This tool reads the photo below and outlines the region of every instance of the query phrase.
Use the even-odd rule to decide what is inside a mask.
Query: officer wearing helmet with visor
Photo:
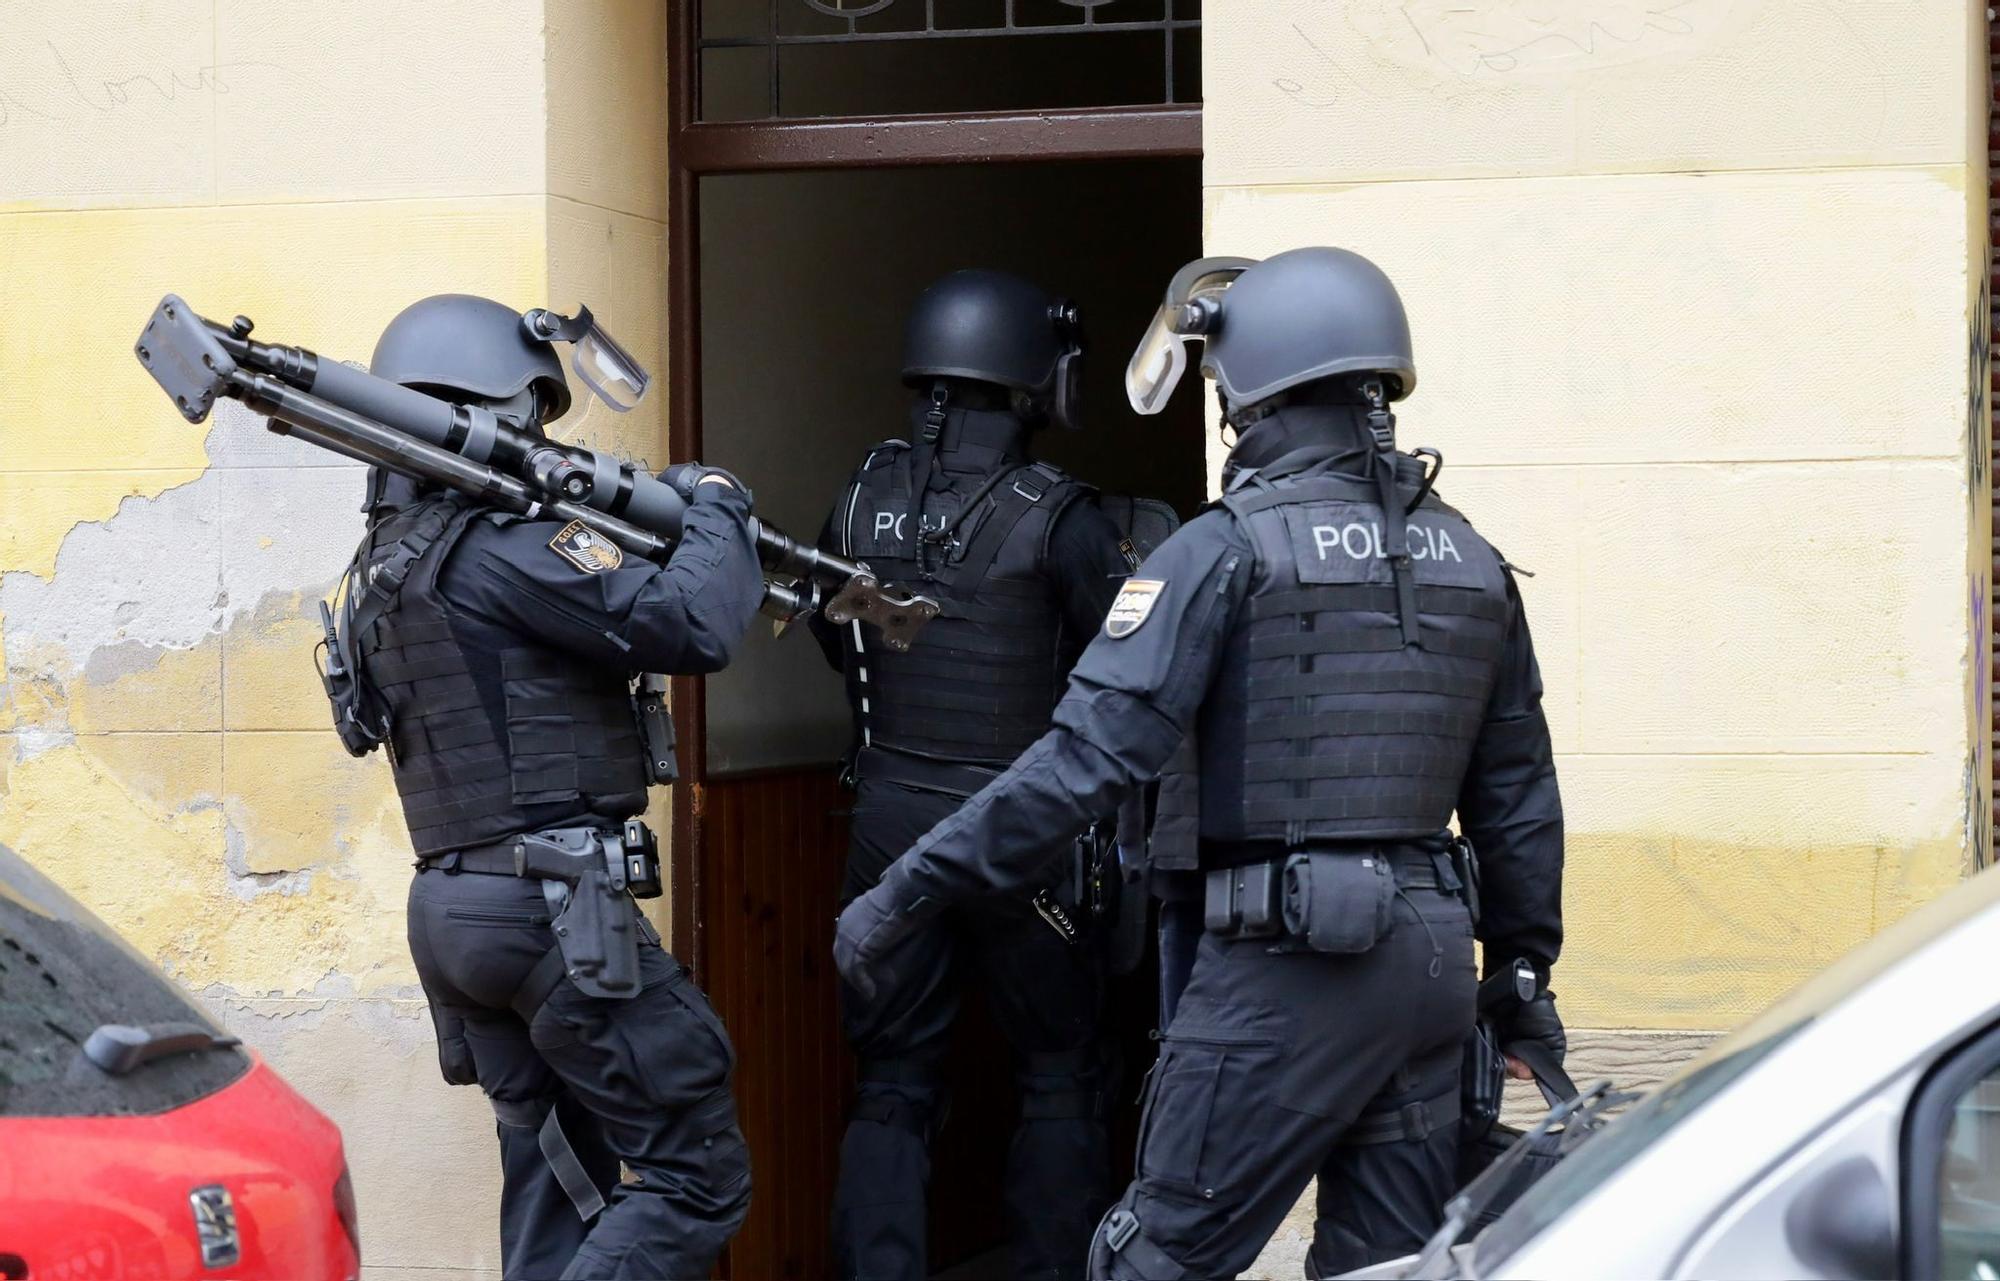
[[[702,674],[728,664],[758,608],[764,585],[751,534],[749,496],[725,473],[687,464],[664,477],[690,501],[679,543],[664,566],[629,556],[579,524],[515,515],[377,471],[369,477],[368,529],[347,578],[339,645],[353,656],[362,714],[348,723],[380,725],[418,861],[407,907],[410,947],[438,1032],[441,1067],[448,1082],[480,1085],[496,1113],[502,1168],[502,1268],[508,1278],[705,1276],[747,1212],[750,1170],[730,1088],[735,1053],[713,1010],[616,882],[617,892],[586,903],[626,941],[639,934],[637,977],[618,991],[565,958],[584,913],[565,914],[586,890],[526,868],[532,860],[613,867],[651,844],[640,823],[649,785],[671,769],[671,744],[650,743],[630,685],[637,673]],[[418,301],[387,326],[370,362],[374,375],[492,413],[534,435],[570,408],[571,392],[550,339],[574,343],[579,374],[615,408],[630,408],[645,375],[591,326],[462,294]]]
[[[1163,960],[1172,1011],[1146,1094],[1135,1181],[1099,1226],[1088,1255],[1092,1277],[1176,1279],[1235,1275],[1247,1267],[1312,1178],[1319,1177],[1319,1213],[1308,1267],[1322,1276],[1414,1251],[1438,1222],[1456,1169],[1460,1057],[1475,1020],[1474,931],[1491,970],[1525,959],[1539,988],[1500,1031],[1503,1042],[1533,1041],[1559,1062],[1565,1039],[1546,985],[1561,946],[1562,813],[1532,642],[1511,567],[1431,486],[1437,464],[1394,451],[1391,406],[1417,385],[1407,320],[1394,287],[1374,263],[1341,249],[1308,247],[1263,260],[1204,259],[1182,269],[1127,375],[1134,408],[1157,413],[1185,365],[1184,343],[1199,340],[1234,437],[1221,498],[1162,545],[1123,586],[1044,734],[1005,773],[918,840],[841,918],[835,960],[861,992],[908,982],[899,959],[954,905],[1034,884],[1069,833],[1147,779],[1162,783],[1152,863],[1164,893]],[[1446,829],[1454,813],[1476,856],[1476,860]]]

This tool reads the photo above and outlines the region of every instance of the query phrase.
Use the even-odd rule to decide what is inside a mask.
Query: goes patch
[[[1162,580],[1127,579],[1122,586],[1106,616],[1105,629],[1107,636],[1116,639],[1131,635],[1148,619],[1165,584]]]
[[[607,539],[589,529],[579,520],[573,520],[562,528],[549,543],[550,547],[576,568],[587,574],[594,574],[620,568],[623,560],[622,551]]]

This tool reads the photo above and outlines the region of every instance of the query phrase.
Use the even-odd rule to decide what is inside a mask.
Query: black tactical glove
[[[895,980],[893,954],[902,942],[923,929],[943,908],[937,900],[921,893],[911,883],[900,861],[890,867],[876,887],[851,902],[839,915],[834,946],[835,966],[843,979],[865,1003],[874,1001],[880,979]]]
[[[1530,1001],[1520,1004],[1498,1027],[1499,1039],[1503,1050],[1510,1058],[1518,1060],[1531,1069],[1537,1066],[1537,1058],[1548,1058],[1557,1068],[1562,1065],[1567,1049],[1566,1033],[1556,1010],[1554,992],[1544,990]]]
[[[731,472],[697,462],[689,462],[670,466],[658,474],[658,480],[672,488],[684,501],[693,504],[706,489],[713,493],[714,488],[726,485],[742,492],[747,500],[751,493]]]

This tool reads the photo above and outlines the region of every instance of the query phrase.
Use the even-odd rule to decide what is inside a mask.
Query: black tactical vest
[[[1266,857],[1314,841],[1423,838],[1443,831],[1453,812],[1503,650],[1510,602],[1502,560],[1458,512],[1429,496],[1406,519],[1415,603],[1415,644],[1406,643],[1376,484],[1343,476],[1311,473],[1244,484],[1221,500],[1256,549],[1252,589],[1237,617],[1198,727],[1199,821],[1203,864],[1245,862],[1260,847]]]
[[[920,531],[916,458],[924,451],[892,440],[871,450],[842,505],[837,523],[842,553],[863,560],[882,578],[938,598],[942,609],[909,654],[890,654],[852,626],[844,631],[846,684],[861,744],[956,762],[1007,764],[1046,731],[1066,680],[1058,652],[1061,613],[1044,571],[1050,533],[1061,511],[1091,491],[1049,464],[1005,460],[992,471],[942,472],[944,485],[922,494]]]
[[[449,605],[438,592],[438,572],[472,520],[494,516],[453,497],[417,503],[378,524],[360,582],[367,583],[375,566],[405,561],[376,624],[358,638],[362,672],[388,709],[393,772],[415,851],[422,855],[489,844],[516,834],[588,820],[617,822],[644,810],[647,785],[644,750],[626,675],[577,661]]]

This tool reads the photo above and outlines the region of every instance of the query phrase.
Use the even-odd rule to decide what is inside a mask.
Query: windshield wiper
[[[177,1054],[241,1046],[240,1038],[218,1035],[195,1023],[174,1022],[140,1025],[102,1024],[90,1034],[83,1047],[83,1054],[98,1068],[111,1075],[122,1076],[153,1060]]]
[[[1614,1091],[1610,1080],[1600,1080],[1557,1106],[1507,1148],[1480,1176],[1445,1205],[1444,1221],[1402,1276],[1410,1278],[1428,1277],[1492,1201],[1512,1183],[1513,1170],[1525,1159],[1534,1142],[1560,1125],[1565,1127],[1566,1149],[1599,1127],[1604,1111],[1639,1099],[1638,1093]]]

